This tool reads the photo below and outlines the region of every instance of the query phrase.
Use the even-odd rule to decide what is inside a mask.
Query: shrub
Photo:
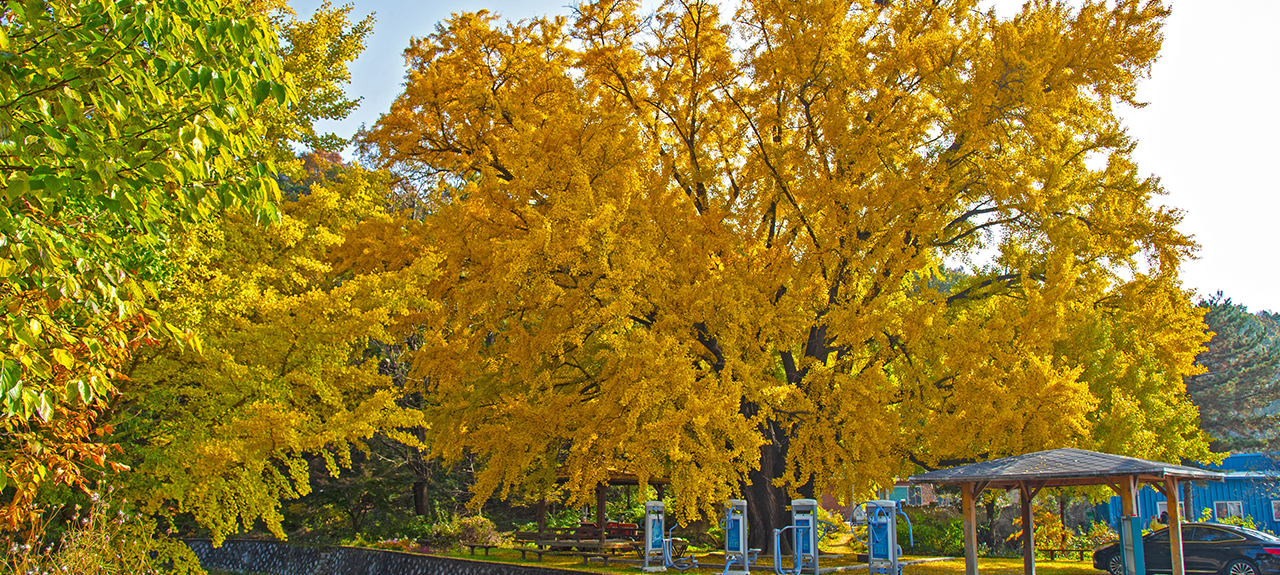
[[[898,519],[898,540],[900,545],[914,554],[935,555],[963,555],[963,521],[945,509],[936,509],[932,512],[913,509],[908,512],[911,518],[911,528],[909,533],[905,520]],[[914,544],[910,543],[914,538]]]
[[[458,541],[465,543],[492,545],[501,545],[506,543],[507,537],[498,531],[494,523],[484,516],[477,515],[456,520]]]
[[[458,543],[460,535],[458,521],[456,516],[446,520],[432,525],[420,533],[418,538],[418,542],[421,546],[432,549],[445,549],[453,546]]]
[[[1221,524],[1232,525],[1260,531],[1266,531],[1265,527],[1258,525],[1250,515],[1246,515],[1242,517],[1227,517],[1219,519],[1217,522]]]
[[[1052,549],[1061,548],[1069,540],[1073,533],[1065,527],[1056,512],[1048,507],[1037,503],[1033,503],[1032,511],[1033,515],[1035,545],[1036,549]],[[1020,545],[1022,534],[1022,522],[1021,517],[1015,517],[1013,521],[1014,531],[1008,536],[1007,541]]]
[[[184,543],[156,535],[156,524],[149,518],[129,514],[122,510],[113,510],[104,502],[98,501],[95,494],[93,503],[86,509],[76,507],[67,511],[73,513],[65,526],[54,526],[52,519],[44,524],[46,536],[56,527],[62,527],[60,537],[52,541],[30,540],[20,543],[13,534],[0,538],[0,543],[9,554],[0,563],[0,573],[74,573],[82,575],[103,575],[125,573],[146,575],[164,573],[187,574],[203,573],[197,558]]]
[[[913,524],[911,533],[907,533],[905,529],[900,529],[899,542],[903,547],[907,547],[912,539],[908,537],[913,535],[914,545],[910,546],[912,553],[930,555],[963,555],[963,528],[961,520],[921,521],[918,525]]]
[[[1117,533],[1113,531],[1108,523],[1100,521],[1096,521],[1090,525],[1088,529],[1083,533],[1074,535],[1070,540],[1069,547],[1075,549],[1089,549],[1113,542],[1118,541],[1119,537]]]
[[[389,550],[411,552],[420,552],[427,551],[418,542],[411,539],[389,539],[366,545],[371,548]]]

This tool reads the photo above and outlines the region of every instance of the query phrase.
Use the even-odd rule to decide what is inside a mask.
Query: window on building
[[[1271,503],[1272,509],[1273,521],[1280,522],[1280,500],[1272,500]]]
[[[1241,501],[1218,501],[1214,503],[1215,517],[1220,520],[1232,517],[1243,518],[1243,506]]]
[[[1167,512],[1167,502],[1157,502],[1156,505],[1157,508],[1156,515],[1158,517]],[[1183,502],[1179,502],[1178,507],[1179,517],[1186,517],[1185,512],[1184,513],[1185,508]]]

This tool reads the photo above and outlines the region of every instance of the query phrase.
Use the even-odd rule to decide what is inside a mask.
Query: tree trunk
[[[407,446],[406,461],[409,467],[413,471],[415,480],[412,486],[412,492],[415,516],[428,516],[432,512],[427,495],[427,490],[431,474],[429,462],[425,460],[420,450]],[[424,427],[418,426],[414,431],[416,438],[421,442],[425,442],[426,431]]]
[[[789,502],[785,488],[775,487],[772,482],[773,478],[781,477],[785,473],[786,451],[788,440],[773,422],[769,422],[765,431],[770,442],[762,446],[760,452],[760,469],[750,471],[748,475],[749,483],[742,486],[742,491],[747,502],[748,536],[750,547],[762,549],[762,553],[772,553],[773,541],[773,530],[788,525],[790,521],[790,514],[786,508]],[[790,551],[791,546],[785,537],[782,543],[782,550],[785,554]]]
[[[773,480],[785,476],[790,436],[786,435],[775,421],[767,421],[761,431],[767,443],[760,449],[760,468],[747,473],[749,485],[742,485],[743,494],[748,503],[748,539],[750,547],[761,549],[763,554],[773,552],[773,530],[782,528],[790,524],[790,514],[787,508],[790,503],[786,489],[773,486]],[[828,344],[827,325],[811,326],[803,355],[825,363],[830,353],[838,351]],[[783,351],[779,355],[789,384],[799,387],[809,370],[808,366],[800,369],[791,351]],[[705,324],[697,324],[699,338],[718,362],[717,373],[724,364],[723,353],[718,342],[708,337]],[[829,289],[828,302],[835,303],[844,266],[842,261],[837,279]],[[750,419],[758,412],[758,407],[744,399],[740,405],[740,412]],[[788,531],[780,541],[780,553],[791,553],[792,531]],[[814,498],[814,486],[811,480],[797,490],[804,497]]]
[[[1060,544],[1060,548],[1066,548],[1069,529],[1067,525],[1067,512],[1069,500],[1069,496],[1063,492],[1058,495],[1060,521],[1063,527]]]
[[[993,550],[997,548],[996,541],[995,528],[998,522],[998,517],[997,502],[998,498],[994,493],[990,493],[985,505],[987,514],[987,542],[988,548]]]
[[[1194,514],[1194,509],[1192,483],[1189,481],[1182,484],[1183,494],[1182,500],[1184,517],[1186,521],[1191,522],[1199,521],[1198,519]]]
[[[412,488],[414,514],[418,516],[424,516],[428,515],[427,495],[427,481],[420,478],[413,483]]]

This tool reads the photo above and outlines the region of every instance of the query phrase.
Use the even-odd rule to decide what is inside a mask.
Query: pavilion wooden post
[[[966,575],[978,575],[977,559],[976,514],[976,500],[978,495],[975,482],[962,483],[962,501],[963,529]]]
[[[1117,483],[1111,485],[1121,500],[1121,513],[1122,517],[1130,517],[1135,514],[1136,504],[1136,494],[1135,483],[1136,477],[1132,476],[1125,476]],[[1134,566],[1128,564],[1125,575],[1135,575]]]
[[[596,486],[596,523],[599,530],[600,548],[603,551],[606,538],[606,531],[605,527],[606,521],[606,502],[607,484],[603,483]]]
[[[1118,492],[1121,500],[1123,516],[1133,516],[1135,513],[1135,478],[1132,476],[1127,476],[1120,482]]]
[[[1166,497],[1169,537],[1172,567],[1172,575],[1185,575],[1185,571],[1181,528],[1181,518],[1178,512],[1179,492],[1177,479],[1167,475],[1164,480],[1164,489]]]
[[[1019,486],[1021,505],[1024,570],[1024,575],[1035,575],[1035,560],[1033,511],[1032,500],[1034,495],[1027,482],[1022,482]]]

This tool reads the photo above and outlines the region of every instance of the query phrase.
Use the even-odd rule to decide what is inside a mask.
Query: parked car
[[[1214,523],[1186,523],[1181,526],[1185,573],[1213,573],[1223,575],[1280,575],[1280,537],[1252,529]],[[1172,571],[1168,528],[1162,528],[1142,537],[1146,573],[1168,573]],[[1123,575],[1119,543],[1114,543],[1096,548],[1093,553],[1094,567],[1114,575]]]

